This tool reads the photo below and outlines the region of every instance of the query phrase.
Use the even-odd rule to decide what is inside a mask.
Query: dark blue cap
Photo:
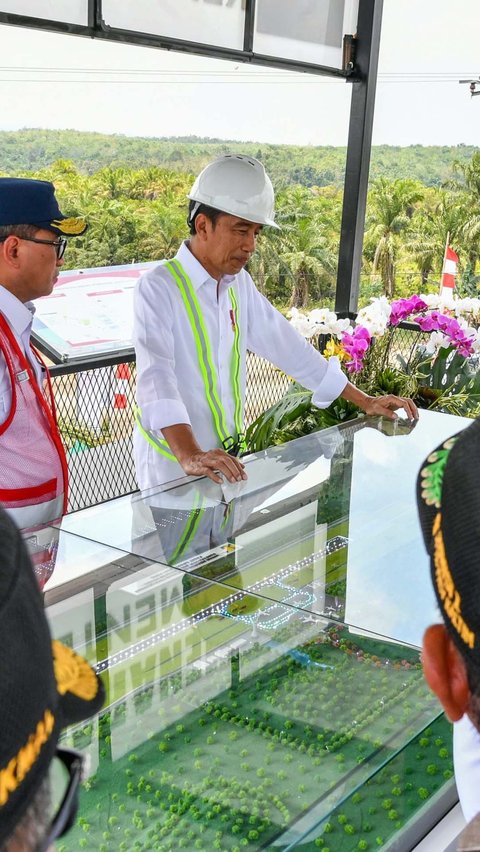
[[[5,177],[0,179],[0,226],[21,225],[33,225],[43,229],[50,230],[57,234],[64,236],[80,236],[87,230],[87,225],[84,219],[79,217],[66,217],[61,213],[55,195],[55,189],[53,184],[47,181],[19,178],[11,178]]]

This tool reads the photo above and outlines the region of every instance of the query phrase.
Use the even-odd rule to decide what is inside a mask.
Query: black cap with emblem
[[[105,695],[102,683],[86,660],[59,642],[52,642],[43,606],[42,598],[23,539],[9,516],[0,507],[0,827],[0,847],[20,821],[46,774],[56,749],[61,730],[68,725],[89,717],[102,707]]]
[[[430,453],[421,468],[417,481],[417,503],[424,541],[431,560],[431,575],[436,596],[446,627],[456,646],[467,663],[480,674],[480,482],[480,420],[475,420],[470,427],[448,439]]]

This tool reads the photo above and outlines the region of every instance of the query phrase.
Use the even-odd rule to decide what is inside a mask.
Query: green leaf
[[[247,430],[246,437],[249,452],[258,452],[270,446],[281,444],[315,431],[337,425],[358,416],[358,408],[341,397],[337,398],[327,409],[320,409],[312,404],[312,393],[294,381],[281,400],[262,414]]]
[[[250,452],[257,452],[264,449],[273,444],[273,432],[284,429],[299,417],[305,417],[313,412],[314,407],[311,402],[312,392],[307,390],[294,381],[289,387],[287,391],[280,401],[268,409],[255,420],[248,428],[246,434],[247,445]]]

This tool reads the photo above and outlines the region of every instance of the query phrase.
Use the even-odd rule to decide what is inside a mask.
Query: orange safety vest
[[[48,370],[46,370],[47,384],[43,393],[38,384],[32,367],[19,345],[4,316],[0,312],[0,351],[5,360],[11,383],[12,395],[11,407],[6,419],[0,426],[0,501],[21,529],[47,523],[59,518],[66,512],[68,472],[67,460],[57,425],[53,395]],[[32,345],[32,351],[39,362],[44,366],[43,361]]]

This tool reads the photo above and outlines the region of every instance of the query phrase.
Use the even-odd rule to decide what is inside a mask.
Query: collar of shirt
[[[16,336],[20,338],[26,333],[30,331],[35,311],[34,305],[30,302],[23,303],[6,288],[0,285],[0,311],[3,313]]]
[[[217,282],[209,274],[189,249],[188,241],[184,241],[181,245],[177,253],[176,257],[179,261],[190,279],[195,290],[197,290],[204,284],[211,281],[216,287]],[[220,282],[220,287],[225,288],[229,287],[236,278],[236,275],[224,275]]]

